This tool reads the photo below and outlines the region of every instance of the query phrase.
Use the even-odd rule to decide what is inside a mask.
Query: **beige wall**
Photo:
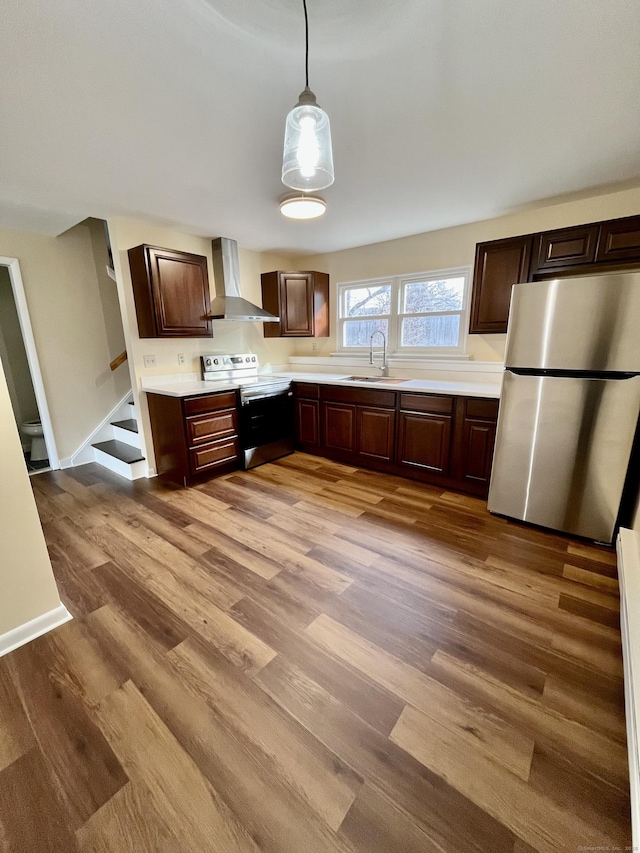
[[[3,365],[16,423],[19,429],[24,421],[36,419],[39,413],[17,311],[8,268],[0,265],[0,355]]]
[[[83,223],[87,227],[89,232],[100,301],[106,336],[107,346],[111,361],[117,358],[126,348],[117,288],[116,284],[107,272],[107,267],[110,263],[104,221],[90,218]],[[123,381],[123,394],[127,389],[126,370],[118,372],[117,381]]]
[[[139,397],[140,381],[146,376],[200,372],[200,354],[211,352],[256,352],[263,366],[286,364],[296,345],[288,339],[264,339],[263,325],[258,323],[219,321],[213,322],[213,338],[183,339],[141,339],[138,334],[137,322],[127,253],[130,248],[142,244],[149,244],[204,255],[208,260],[211,295],[215,297],[215,285],[212,266],[211,239],[195,236],[146,222],[122,218],[109,219],[109,231],[118,285],[132,386],[139,403],[140,421],[145,454],[150,466],[154,466],[145,396]],[[242,296],[258,305],[262,305],[260,273],[274,269],[290,269],[293,262],[290,257],[266,253],[259,253],[239,248],[239,259]],[[144,355],[156,355],[156,366],[149,368],[144,366]],[[178,363],[178,354],[185,356],[184,366]]]
[[[0,635],[58,607],[60,602],[23,456],[18,432],[15,424],[4,373],[0,370],[0,480],[0,596]]]
[[[56,238],[25,232],[0,230],[0,256],[18,258],[20,265],[32,327],[58,452],[61,458],[72,455],[114,407],[130,387],[127,369],[123,366],[113,373],[109,369],[111,356],[89,228],[82,223]]]
[[[297,258],[297,268],[314,269],[329,273],[331,277],[332,327],[335,331],[336,283],[388,275],[401,274],[473,265],[476,243],[496,239],[640,213],[640,188],[555,205],[533,208],[507,216],[328,254],[323,254],[305,258],[303,267]],[[475,360],[503,360],[506,335],[468,335],[467,340],[467,351]],[[315,342],[309,340],[298,340],[295,355],[327,355],[336,349],[335,335]]]

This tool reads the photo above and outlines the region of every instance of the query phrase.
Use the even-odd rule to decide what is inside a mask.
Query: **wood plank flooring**
[[[95,466],[38,475],[32,482],[61,595],[76,619],[0,660],[0,851],[36,851],[274,853],[522,853],[621,848],[631,844],[617,581],[614,552],[489,516],[484,501],[298,454],[248,472],[237,472],[190,490],[171,488],[152,480],[128,483]]]

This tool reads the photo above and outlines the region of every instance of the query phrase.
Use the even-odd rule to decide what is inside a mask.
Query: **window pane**
[[[343,347],[369,347],[371,334],[377,330],[382,331],[388,339],[388,320],[349,320],[344,322],[344,336]],[[374,347],[382,346],[382,340],[380,336],[376,336],[374,340]]]
[[[452,347],[458,345],[460,315],[450,315],[448,316],[424,317],[410,317],[402,319],[401,346],[406,347]]]
[[[346,290],[345,295],[345,317],[352,316],[368,316],[382,314],[389,314],[391,306],[391,285],[382,285],[378,286],[351,288]]]
[[[462,309],[465,279],[461,277],[449,279],[407,283],[404,288],[404,306],[403,313],[416,313],[458,310]]]

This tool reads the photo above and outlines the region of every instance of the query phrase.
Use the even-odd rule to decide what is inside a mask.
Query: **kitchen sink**
[[[378,382],[397,383],[401,383],[405,381],[404,379],[394,378],[383,376],[376,376],[372,377],[366,376],[348,376],[350,377],[345,377],[345,381],[362,382]]]

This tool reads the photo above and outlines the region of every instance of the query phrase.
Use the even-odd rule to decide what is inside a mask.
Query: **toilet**
[[[43,434],[43,428],[40,420],[36,419],[22,423],[22,434],[31,438],[30,457],[31,462],[43,461],[48,459],[48,454]]]

